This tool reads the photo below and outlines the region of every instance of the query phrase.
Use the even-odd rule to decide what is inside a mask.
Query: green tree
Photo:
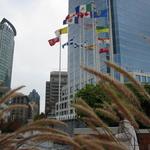
[[[133,93],[137,96],[139,101],[140,101],[142,107],[147,116],[150,116],[150,108],[149,110],[150,106],[150,101],[149,101],[143,96],[133,87],[131,83],[127,83],[126,85],[132,92],[133,90]],[[150,94],[150,84],[146,84],[144,85],[143,85],[146,91]]]
[[[37,115],[34,117],[34,121],[46,118],[46,116],[42,111],[42,113]]]
[[[79,98],[79,97],[81,98],[89,105],[93,108],[97,108],[96,107],[101,105],[102,104],[104,103],[102,102],[110,102],[110,99],[109,98],[105,93],[100,85],[88,84],[87,85],[76,93],[75,98]]]

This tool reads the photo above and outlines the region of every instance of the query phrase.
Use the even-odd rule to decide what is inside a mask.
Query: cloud
[[[26,88],[22,91],[27,95],[34,87],[38,91],[41,97],[41,111],[44,111],[45,93],[45,84],[46,80],[49,80],[49,75],[51,71],[58,69],[59,43],[55,46],[51,47],[48,44],[48,39],[55,37],[54,31],[62,27],[62,22],[67,14],[68,10],[68,1],[64,0],[32,0],[21,1],[17,0],[0,0],[0,7],[1,5],[0,14],[0,20],[4,17],[11,21],[15,27],[17,31],[17,35],[15,38],[15,46],[14,55],[12,83],[12,88],[21,85],[26,85]],[[62,57],[63,62],[62,64],[62,68],[67,68],[67,54],[66,50],[63,50]],[[63,41],[66,41],[67,37],[63,36]]]

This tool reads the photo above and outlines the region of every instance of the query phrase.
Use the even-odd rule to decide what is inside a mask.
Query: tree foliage
[[[87,85],[76,93],[75,98],[79,98],[79,97],[81,98],[89,105],[93,108],[96,108],[98,104],[99,105],[102,105],[104,101],[110,102],[110,99],[109,98],[105,93],[100,85],[88,84]]]

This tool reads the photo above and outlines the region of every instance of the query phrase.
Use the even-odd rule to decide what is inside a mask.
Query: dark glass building
[[[139,1],[133,0],[128,0],[124,1],[120,0],[114,0],[112,1],[111,2],[112,22],[113,41],[114,49],[113,48],[114,56],[114,61],[129,71],[134,72],[150,72],[150,42],[150,21],[149,17],[150,9],[149,10],[150,5],[150,1],[148,0],[137,0]]]
[[[13,61],[14,45],[14,36],[16,36],[16,29],[14,27],[7,19],[3,18],[1,22],[0,23],[0,80],[3,84],[3,86],[10,88],[11,82],[12,67]]]

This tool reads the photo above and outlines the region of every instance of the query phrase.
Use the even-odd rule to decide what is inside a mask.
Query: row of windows
[[[68,111],[61,111],[59,114],[60,115],[67,115],[68,113]],[[74,112],[72,108],[70,111],[70,114],[74,114],[72,113]],[[57,113],[56,111],[56,116],[58,116],[58,111]]]
[[[136,80],[140,81],[138,82],[146,83],[150,83],[150,77],[138,75],[136,75]]]
[[[67,107],[67,102],[65,103],[60,104],[60,109],[66,109]],[[58,110],[58,105],[56,105],[56,109]]]

